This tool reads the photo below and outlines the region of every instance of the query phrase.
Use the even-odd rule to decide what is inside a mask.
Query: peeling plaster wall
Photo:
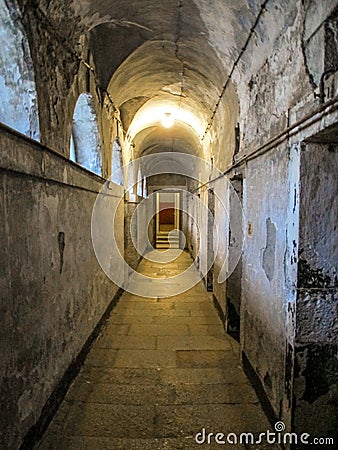
[[[300,205],[298,283],[298,289],[296,315],[296,360],[295,383],[295,430],[310,429],[312,434],[324,435],[337,437],[338,386],[337,381],[338,365],[337,361],[338,343],[338,281],[337,277],[338,267],[337,221],[338,211],[337,201],[338,191],[337,176],[338,168],[337,145],[312,143],[303,146],[301,157],[300,182]]]
[[[132,269],[136,270],[141,257],[134,245],[132,241],[137,242],[138,236],[138,231],[136,227],[132,225],[132,217],[139,203],[133,202],[128,202],[126,201],[124,205],[125,212],[124,213],[124,228],[125,232],[124,239],[124,258],[126,262],[130,267],[129,274],[132,272]]]
[[[317,168],[322,170],[309,181],[304,189],[310,192],[300,206],[298,202],[299,191],[297,177],[301,160],[290,153],[291,142],[296,143],[311,135],[311,123],[308,131],[295,132],[292,138],[284,137],[263,148],[262,154],[246,162],[244,201],[246,220],[244,230],[246,237],[243,258],[241,318],[241,347],[258,376],[277,416],[285,422],[289,430],[292,426],[293,394],[297,398],[295,424],[298,430],[304,432],[313,426],[320,435],[333,430],[333,424],[338,424],[335,416],[324,425],[325,419],[319,418],[317,428],[315,422],[320,413],[320,407],[327,408],[327,418],[336,406],[336,393],[332,375],[337,369],[334,360],[336,345],[332,338],[332,329],[336,321],[336,293],[311,293],[306,289],[299,294],[296,307],[296,296],[298,244],[303,248],[302,240],[312,246],[321,263],[314,268],[324,268],[323,254],[338,258],[331,251],[337,238],[336,233],[331,227],[331,238],[326,241],[329,231],[323,235],[326,225],[318,216],[320,209],[305,206],[309,199],[318,196],[321,189],[320,174],[329,187],[336,186],[336,181],[331,177],[335,166],[333,153],[323,162],[322,151],[312,149],[313,155],[303,167],[304,173],[315,173]],[[337,2],[325,2],[325,7],[312,0],[305,3],[300,2],[285,12],[288,22],[258,70],[253,72],[245,87],[244,76],[239,84],[241,147],[235,161],[258,150],[271,139],[297,121],[314,112],[319,105],[319,84],[324,68],[332,67],[333,46],[338,44],[336,38],[327,39],[323,30],[335,30],[336,14],[333,10]],[[318,403],[307,402],[302,398],[306,384],[306,377],[315,390],[325,386],[323,395],[318,397]],[[325,90],[325,101],[332,99],[336,93],[336,77],[332,75]],[[307,219],[307,226],[298,237],[298,211]],[[315,123],[314,129],[320,130],[331,123],[324,119]],[[295,349],[296,332],[299,339],[306,339],[307,344]],[[325,346],[321,347],[321,334],[327,334]],[[320,355],[321,350],[327,355],[327,363]],[[322,193],[328,202],[331,195]],[[316,257],[312,254],[311,259],[315,262]],[[326,204],[326,210],[333,210]]]
[[[88,38],[84,35],[73,36],[75,29],[70,23],[70,10],[66,8],[54,9],[53,18],[60,14],[62,25],[56,26],[52,25],[46,17],[43,6],[35,8],[24,7],[24,0],[18,0],[19,5],[25,12],[22,17],[22,22],[30,45],[35,77],[38,100],[41,142],[58,152],[68,157],[69,153],[74,109],[80,93],[88,92],[93,96],[94,108],[98,118],[102,155],[102,170],[103,176],[110,176],[111,156],[113,137],[116,133],[116,126],[112,120],[113,114],[110,103],[104,101],[102,92],[98,89],[92,72],[80,62],[79,57],[94,67],[95,62],[89,50]],[[61,30],[65,30],[67,22],[69,26],[69,33],[67,37],[63,36]]]
[[[336,222],[338,213],[337,202],[337,195],[338,149],[337,144],[317,144],[311,143],[303,146],[301,158],[300,183],[301,183],[300,206],[299,267],[299,276],[298,285],[305,288],[318,287],[327,287],[337,285],[338,281],[338,269],[337,265],[338,257],[337,235]]]
[[[338,6],[336,0],[329,0],[321,5],[315,0],[310,0],[304,4],[291,1],[284,13],[286,23],[280,34],[276,36],[274,44],[266,54],[262,53],[263,48],[254,51],[258,60],[265,56],[259,69],[255,71],[248,70],[237,83],[240,105],[240,115],[241,147],[238,158],[252,151],[293,123],[314,111],[319,104],[319,86],[323,71],[338,66],[335,62],[337,58],[337,10]],[[328,73],[328,79],[324,78],[326,100],[334,97],[337,93],[337,76]]]
[[[4,123],[16,130],[34,139],[39,140],[39,126],[37,96],[33,69],[29,46],[22,25],[20,16],[17,10],[17,6],[15,2],[10,2],[7,4],[4,0],[0,0],[0,39],[2,43],[0,51],[0,122]]]
[[[69,151],[69,143],[73,111],[78,96],[82,91],[86,91],[86,74],[79,62],[70,51],[66,51],[65,44],[72,48],[74,42],[70,39],[62,43],[56,38],[56,34],[36,8],[26,8],[23,17],[23,23],[30,45],[36,80],[36,86],[39,105],[41,142],[61,153],[67,155]],[[79,86],[76,86],[76,81],[79,81]],[[24,3],[19,0],[19,4]]]
[[[244,194],[244,202],[243,206],[246,219],[244,226],[245,237],[242,261],[241,343],[241,347],[260,379],[277,415],[281,414],[284,395],[285,335],[286,308],[285,299],[285,272],[284,257],[286,249],[286,240],[288,197],[288,164],[289,160],[287,147],[283,145],[267,154],[251,161],[247,165]]]
[[[229,228],[229,265],[231,269],[226,285],[226,293],[227,331],[237,338],[239,337],[240,321],[241,298],[242,266],[241,255],[243,244],[243,223],[244,219],[243,214],[243,210],[238,206],[242,204],[243,190],[243,183],[242,176],[233,178],[231,181],[234,190],[230,192],[229,207]]]
[[[320,84],[321,74],[326,70],[337,66],[337,17],[338,9],[336,0],[328,0],[323,3],[319,3],[313,0],[307,2],[304,23],[304,33],[303,37],[304,43],[304,54],[306,59],[308,72],[312,82],[317,86]]]
[[[153,211],[154,204],[152,200],[148,200],[138,196],[138,203],[125,203],[125,223],[130,229],[126,231],[125,238],[125,250],[126,260],[133,269],[136,269],[139,262],[146,252],[150,250],[148,243],[148,227],[146,226],[149,218],[153,216],[154,209]],[[132,240],[133,237],[134,243]]]
[[[229,222],[228,218],[229,204],[229,197],[228,186],[224,179],[222,178],[214,183],[214,189],[217,194],[215,194],[215,225],[217,230],[218,240],[218,246],[214,246],[215,250],[214,273],[213,277],[214,291],[214,296],[222,312],[223,320],[226,321],[226,284],[224,275],[227,271],[229,262],[228,258],[229,234]]]
[[[247,96],[243,96],[243,90],[240,96],[241,112],[242,150],[247,151],[263,143],[271,137],[276,135],[288,126],[288,110],[313,91],[305,65],[302,47],[303,15],[301,8],[301,2],[298,2],[298,8],[293,8],[288,26],[277,39],[271,53],[264,62],[260,70],[253,74],[247,85]],[[313,104],[313,98],[308,100]]]
[[[236,136],[235,131],[239,118],[239,110],[238,97],[233,83],[229,83],[229,86],[220,104],[216,117],[215,123],[210,132],[211,136],[203,141],[204,147],[204,157],[208,163],[213,156],[214,164],[218,170],[222,172],[229,168],[232,163],[236,145]]]
[[[214,252],[215,242],[214,232],[215,230],[214,226],[215,206],[215,195],[213,190],[207,190],[206,196],[207,196],[206,202],[209,212],[209,214],[206,226],[207,236],[206,242],[207,264],[208,271],[205,277],[205,284],[208,291],[213,291],[214,258],[215,250]]]
[[[200,239],[199,262],[199,269],[202,274],[206,274],[207,270],[208,254],[207,255],[208,247],[208,238],[207,240],[208,232],[208,223],[207,225],[208,217],[204,210],[204,206],[203,205],[207,206],[208,202],[208,197],[206,188],[199,191],[199,196],[201,203],[200,207],[198,209],[198,220],[199,222],[201,239]]]
[[[70,364],[78,354],[114,296],[118,289],[104,274],[97,262],[92,245],[91,234],[91,213],[94,202],[102,184],[102,180],[40,146],[28,141],[1,128],[0,210],[1,224],[1,242],[0,281],[1,293],[0,310],[1,355],[0,426],[1,430],[0,445],[2,449],[16,449],[26,433],[39,417],[42,408]],[[118,234],[123,233],[123,206],[118,210],[117,219]]]

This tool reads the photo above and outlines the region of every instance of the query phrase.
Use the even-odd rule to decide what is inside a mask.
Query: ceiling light
[[[169,128],[173,126],[174,122],[174,118],[172,114],[169,112],[165,112],[162,118],[162,124],[165,128]]]

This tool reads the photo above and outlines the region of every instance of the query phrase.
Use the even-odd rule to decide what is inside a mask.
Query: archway
[[[100,136],[97,122],[97,118],[94,107],[92,96],[87,93],[82,93],[78,99],[74,112],[70,150],[70,156],[72,160],[78,163],[87,169],[101,176],[102,174],[102,162],[101,153]]]

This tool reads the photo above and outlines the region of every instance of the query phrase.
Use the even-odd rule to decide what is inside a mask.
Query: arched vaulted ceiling
[[[159,145],[167,149],[176,144],[178,149],[190,152],[194,141],[195,154],[200,154],[199,139],[203,136],[215,108],[217,109],[211,130],[210,141],[214,140],[228,129],[233,131],[237,120],[239,107],[235,86],[242,77],[248,80],[252,70],[262,64],[266,52],[256,50],[271,45],[289,18],[287,11],[293,11],[297,0],[271,0],[266,2],[266,12],[256,28],[254,37],[233,73],[234,84],[231,80],[221,100],[222,89],[260,11],[263,0],[118,0],[42,0],[36,2],[53,25],[70,41],[77,41],[82,34],[87,35],[99,83],[102,88],[108,91],[120,113],[124,128],[130,132],[132,139],[136,139],[138,155]],[[160,132],[158,112],[160,107],[168,108],[175,114],[186,113],[185,119],[181,117],[177,126],[165,134]],[[148,147],[142,140],[142,136],[150,143]],[[154,111],[153,120],[148,119]],[[196,136],[192,140],[192,129]]]
[[[189,126],[182,122],[176,122],[172,128],[167,129],[157,126],[153,126],[145,128],[136,135],[134,139],[135,147],[137,151],[136,157],[146,156],[152,153],[171,152],[178,152],[185,153],[202,157],[202,149],[198,138],[195,132]]]

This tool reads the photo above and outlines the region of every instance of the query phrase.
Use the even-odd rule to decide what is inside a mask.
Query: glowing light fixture
[[[162,124],[165,128],[169,128],[173,126],[174,122],[174,118],[172,114],[173,113],[167,112],[163,115],[161,122]]]
[[[172,121],[174,125],[176,122],[188,125],[193,129],[198,136],[202,136],[205,129],[205,124],[196,116],[191,112],[183,109],[171,104],[159,104],[156,102],[147,102],[136,114],[128,130],[128,134],[131,142],[140,131],[152,126],[158,126],[159,122],[163,127],[162,118],[167,117],[167,112]]]

